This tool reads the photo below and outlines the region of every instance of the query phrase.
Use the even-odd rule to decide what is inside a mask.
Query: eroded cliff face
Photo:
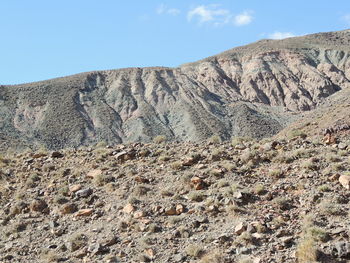
[[[259,138],[275,134],[297,117],[299,112],[313,109],[326,98],[338,91],[350,87],[350,54],[347,44],[350,39],[350,33],[346,31],[307,36],[278,41],[263,41],[228,51],[195,63],[183,65],[177,68],[135,68],[87,73],[35,83],[15,86],[0,86],[0,139],[4,148],[19,145],[44,145],[49,148],[60,148],[91,144],[102,141],[112,144],[121,142],[148,141],[158,135],[165,135],[168,139],[198,141],[203,140],[213,135],[220,135],[222,139],[228,139],[233,136],[249,136]]]

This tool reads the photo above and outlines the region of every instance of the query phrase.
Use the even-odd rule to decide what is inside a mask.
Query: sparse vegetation
[[[72,235],[69,240],[70,249],[71,251],[75,251],[86,246],[88,242],[88,237],[84,234],[80,233],[76,233]]]
[[[219,135],[214,135],[209,138],[209,142],[216,144],[218,144],[222,142],[222,141]]]
[[[264,194],[266,191],[264,185],[260,184],[258,184],[254,186],[254,193],[260,195]]]
[[[213,251],[215,252],[209,252],[201,258],[200,263],[224,263],[225,261],[223,254],[224,253],[222,253],[218,251]]]
[[[204,193],[201,191],[193,191],[188,194],[188,198],[192,201],[199,202],[203,201],[206,197]]]
[[[179,170],[183,168],[182,162],[178,161],[174,161],[176,162],[171,163],[171,168],[175,170]]]
[[[153,142],[159,144],[164,142],[167,141],[167,137],[164,135],[160,135],[156,136],[153,140]]]
[[[307,137],[307,134],[303,131],[299,129],[294,129],[293,131],[292,129],[288,135],[289,139],[292,139],[298,137],[303,138],[303,139]]]
[[[205,251],[203,249],[200,245],[192,244],[193,245],[189,245],[186,249],[186,254],[190,256],[195,258],[199,258]]]
[[[300,263],[307,263],[316,262],[317,260],[317,252],[316,245],[314,239],[313,239],[309,237],[302,239],[297,246],[296,255],[297,261]]]
[[[282,169],[273,169],[271,170],[270,170],[268,175],[271,177],[276,178],[280,178],[283,174],[281,170]]]
[[[249,142],[253,140],[252,138],[248,137],[233,137],[231,141],[231,145],[234,147],[240,144],[244,144],[245,142]]]

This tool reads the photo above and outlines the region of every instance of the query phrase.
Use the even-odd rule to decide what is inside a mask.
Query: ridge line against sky
[[[96,0],[54,1],[37,0],[27,1],[13,0],[0,2],[0,31],[3,41],[0,42],[0,84],[16,84],[37,81],[89,71],[130,67],[161,66],[168,66],[172,67],[202,59],[235,47],[251,43],[264,38],[278,39],[320,32],[344,30],[350,27],[350,2],[345,0],[333,0],[331,4],[327,1],[322,2],[314,0],[306,1],[298,0],[281,2],[276,0],[264,1],[252,0],[242,1],[220,0],[216,1],[206,0],[199,1],[177,0],[156,0],[142,1],[130,0],[126,2],[108,0],[94,1]]]

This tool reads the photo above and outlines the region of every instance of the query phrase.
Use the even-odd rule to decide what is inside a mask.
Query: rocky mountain
[[[262,40],[246,46],[236,48],[194,63],[185,64],[175,68],[132,68],[84,73],[72,76],[27,84],[0,87],[0,138],[1,148],[36,147],[44,146],[51,149],[93,144],[102,141],[110,144],[139,141],[150,141],[160,134],[171,140],[186,141],[200,141],[217,134],[224,140],[236,136],[246,136],[260,138],[275,134],[299,117],[301,112],[312,110],[333,93],[350,88],[350,30],[336,32],[322,33],[281,40]]]

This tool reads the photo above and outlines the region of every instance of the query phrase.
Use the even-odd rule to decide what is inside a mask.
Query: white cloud
[[[232,24],[238,26],[246,25],[252,22],[253,17],[250,12],[246,11],[238,15],[234,16],[230,10],[218,7],[220,5],[202,5],[195,7],[188,12],[187,17],[188,21],[196,20],[200,24],[206,23],[210,23],[216,26],[220,26],[228,24]]]
[[[175,8],[168,8],[166,5],[162,4],[156,9],[157,14],[161,15],[162,14],[167,14],[175,16],[180,14],[182,12],[179,9]]]
[[[253,19],[253,15],[252,17],[251,12],[246,11],[240,14],[235,16],[234,19],[234,23],[236,26],[240,26],[247,25],[251,23]]]
[[[212,21],[226,20],[226,18],[230,15],[230,11],[226,9],[217,9],[217,6],[215,5],[206,6],[202,5],[203,6],[198,6],[195,8],[189,11],[187,17],[190,22],[194,17],[198,17],[199,23],[202,23]]]
[[[273,39],[282,39],[286,38],[295,37],[296,35],[290,32],[280,32],[276,31],[268,36],[270,37],[268,38]]]

